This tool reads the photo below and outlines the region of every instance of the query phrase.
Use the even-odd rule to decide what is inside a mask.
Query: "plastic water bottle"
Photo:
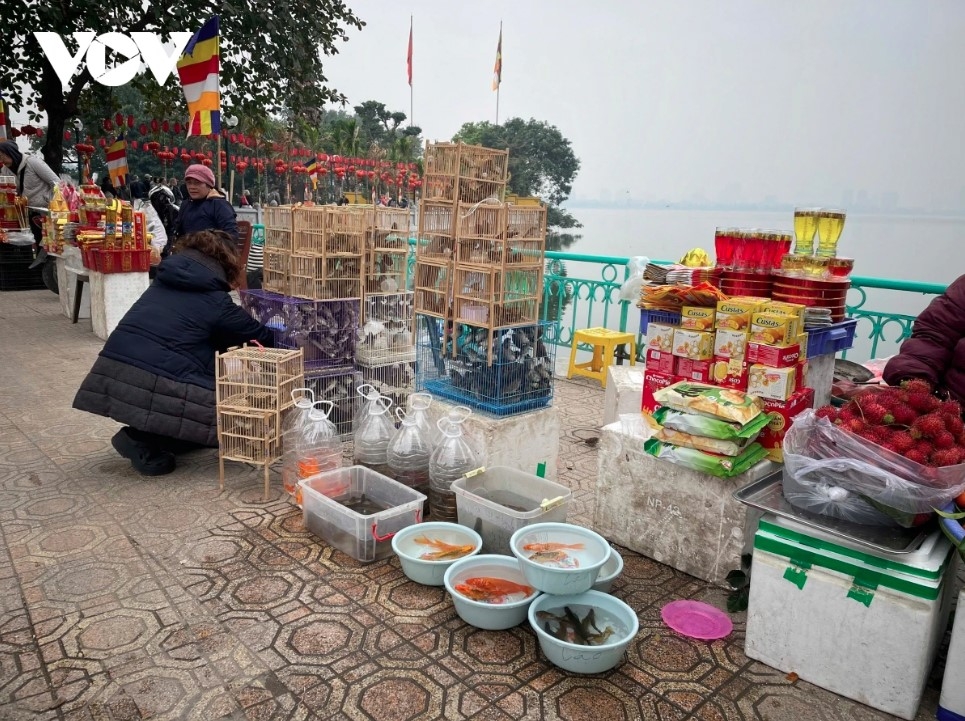
[[[410,394],[408,402],[408,408],[405,412],[405,416],[413,418],[421,433],[426,442],[432,447],[436,446],[437,434],[430,423],[428,411],[433,399],[429,393],[422,392]]]
[[[461,424],[472,414],[472,410],[468,406],[452,406],[443,418],[452,423]],[[431,428],[431,440],[433,448],[437,447],[445,438],[445,434],[437,420],[437,425]]]
[[[285,415],[281,430],[282,450],[282,477],[284,490],[292,496],[295,495],[298,479],[296,444],[301,429],[308,421],[309,413],[313,406],[315,398],[313,391],[308,388],[297,388],[290,393],[295,405]]]
[[[429,497],[429,475],[430,457],[433,450],[429,438],[420,427],[415,413],[406,414],[401,408],[396,408],[396,414],[402,424],[390,442],[387,454],[387,460],[390,471],[389,475],[399,482]],[[425,506],[424,515],[428,512],[428,505]]]
[[[360,422],[353,435],[354,454],[353,458],[355,464],[365,466],[377,472],[387,476],[391,476],[387,459],[388,447],[395,433],[394,423],[388,411],[393,402],[386,396],[379,396],[374,402],[368,405],[368,413]]]
[[[475,451],[464,438],[462,425],[469,414],[454,418],[451,413],[449,417],[439,419],[437,426],[443,434],[442,442],[433,450],[430,460],[430,490],[429,495],[430,515],[434,521],[457,521],[457,514],[455,494],[451,489],[452,483],[481,465],[480,454]]]
[[[354,413],[352,421],[352,429],[353,435],[360,426],[363,420],[368,417],[371,406],[376,403],[381,396],[380,391],[370,384],[362,384],[356,388],[358,394],[363,399],[357,411]]]
[[[298,435],[294,437],[296,462],[296,487],[294,493],[296,503],[301,507],[301,491],[297,481],[340,468],[342,464],[342,444],[336,427],[328,418],[335,404],[329,401],[317,401],[308,412],[307,421],[298,429]],[[336,495],[333,490],[324,490],[325,495]]]

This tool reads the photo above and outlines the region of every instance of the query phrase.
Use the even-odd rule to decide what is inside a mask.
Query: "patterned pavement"
[[[181,719],[339,719],[389,721],[444,719],[682,720],[861,721],[892,718],[747,659],[743,653],[744,616],[735,616],[735,632],[725,641],[706,643],[674,635],[660,621],[660,608],[672,599],[696,598],[724,607],[724,592],[625,549],[626,568],[612,592],[637,608],[641,627],[624,663],[606,675],[578,676],[557,670],[540,655],[534,634],[523,626],[504,632],[480,631],[460,622],[444,592],[408,582],[395,559],[365,566],[318,541],[304,529],[300,514],[274,483],[271,501],[262,502],[259,471],[230,462],[225,492],[218,492],[216,453],[204,451],[187,456],[173,475],[153,480],[137,476],[109,445],[116,423],[69,409],[73,394],[102,345],[85,321],[71,326],[52,293],[0,293],[2,387],[0,402],[0,719],[90,720]],[[594,441],[602,415],[603,392],[593,382],[559,382],[556,403],[562,413],[561,480],[575,491],[570,520],[590,524],[597,461]],[[934,718],[940,668],[929,686],[918,719]]]

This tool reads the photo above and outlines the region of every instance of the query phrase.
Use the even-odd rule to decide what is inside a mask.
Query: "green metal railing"
[[[634,302],[620,302],[619,291],[628,274],[626,257],[602,256],[546,251],[547,264],[544,276],[543,319],[559,321],[559,335],[554,339],[557,345],[570,347],[575,330],[600,326],[637,333],[638,356],[643,353],[644,339],[639,333],[639,312]],[[901,341],[910,335],[915,315],[878,310],[868,307],[870,289],[875,294],[897,292],[923,295],[921,310],[930,301],[930,297],[944,292],[947,286],[942,284],[853,276],[851,294],[847,308],[848,316],[858,320],[857,338],[859,345],[857,351],[870,358],[879,357],[879,352],[894,353]],[[570,276],[568,263],[593,264],[596,278]],[[415,260],[414,251],[415,239],[410,239],[410,279]]]

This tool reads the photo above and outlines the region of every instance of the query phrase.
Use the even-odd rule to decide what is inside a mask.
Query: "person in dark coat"
[[[196,164],[188,167],[185,176],[188,197],[183,199],[175,225],[175,240],[188,234],[203,230],[220,230],[229,234],[237,245],[240,241],[235,211],[223,194],[214,189],[216,182],[212,171],[204,165]]]
[[[890,385],[896,385],[902,381],[913,378],[921,378],[928,381],[940,391],[947,391],[952,398],[965,404],[965,274],[951,284],[942,295],[936,297],[916,319],[911,336],[902,345],[898,355],[890,359],[885,368],[882,378]]]
[[[127,312],[109,338],[73,400],[73,408],[108,417],[126,425],[112,437],[112,446],[144,475],[163,475],[175,470],[175,454],[198,447],[217,447],[215,396],[215,353],[252,340],[271,348],[274,335],[232,301],[229,292],[243,271],[233,239],[223,232],[210,230],[189,234],[179,241],[174,254],[159,264],[156,279]]]

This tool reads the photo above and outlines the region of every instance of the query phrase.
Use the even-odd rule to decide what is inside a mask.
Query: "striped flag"
[[[492,90],[497,91],[501,83],[502,67],[502,24],[500,30],[495,63],[494,68],[494,73],[492,85]]]
[[[7,122],[5,105],[2,94],[0,94],[0,141],[6,140],[7,138],[6,122]]]
[[[207,21],[189,42],[177,64],[179,77],[188,107],[188,136],[203,136],[220,133],[219,42],[219,16],[215,15]]]
[[[305,166],[307,174],[311,180],[313,189],[317,188],[318,177],[317,166],[317,162],[315,158],[312,158]]]
[[[112,184],[116,187],[120,187],[126,185],[126,177],[129,171],[126,154],[127,144],[123,132],[112,144],[108,146],[106,151],[107,165]]]

